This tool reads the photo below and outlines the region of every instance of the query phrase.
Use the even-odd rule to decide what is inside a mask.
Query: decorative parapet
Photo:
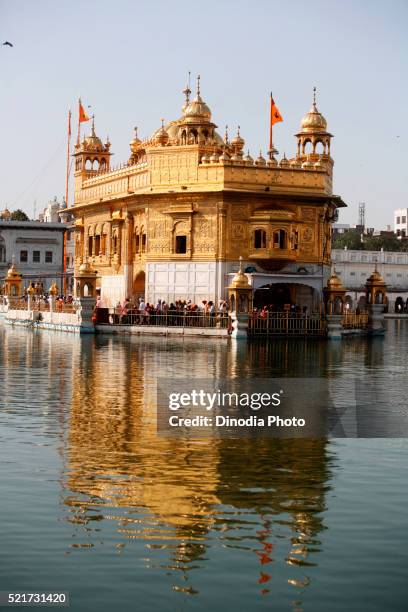
[[[203,191],[229,189],[234,190],[275,191],[293,193],[315,193],[332,195],[332,163],[330,159],[323,163],[319,162],[313,163],[308,161],[301,164],[295,159],[261,165],[239,159],[235,160],[221,156],[216,158],[201,155],[199,147],[193,146],[189,148],[173,146],[161,148],[152,148],[147,151],[147,161],[133,165],[125,165],[105,173],[98,174],[84,180],[75,195],[75,204],[79,205],[129,196],[134,193],[150,191],[157,192],[180,191],[192,188],[197,191]],[[204,164],[199,159],[205,159]]]

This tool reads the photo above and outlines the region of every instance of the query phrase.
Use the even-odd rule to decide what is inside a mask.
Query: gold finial
[[[197,77],[197,96],[200,96],[200,78],[201,78],[199,74]]]
[[[229,143],[228,126],[227,124],[225,127],[225,144],[228,145]]]
[[[237,137],[240,137],[240,125],[238,125],[237,128]]]
[[[239,268],[239,273],[242,274],[243,272],[243,259],[242,255],[240,255],[239,260],[240,263]]]
[[[138,138],[138,127],[136,126],[134,128],[135,135],[134,137],[136,141]]]
[[[164,118],[161,118],[162,128],[163,130],[164,128]]]
[[[188,81],[186,86],[182,93],[184,93],[186,100],[185,104],[186,106],[189,104],[191,92],[190,85],[190,79],[191,73],[189,70],[188,75]]]
[[[95,116],[93,113],[92,118],[92,125],[91,130],[92,136],[95,136],[95,124],[94,122]]]
[[[313,105],[316,109],[316,92],[317,90],[315,85],[313,88]]]

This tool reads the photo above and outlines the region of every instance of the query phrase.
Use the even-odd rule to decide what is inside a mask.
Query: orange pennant
[[[79,100],[79,123],[86,122],[90,119],[85,110],[81,102],[81,100]]]

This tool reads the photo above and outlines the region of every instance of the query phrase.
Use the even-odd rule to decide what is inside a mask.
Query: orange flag
[[[85,110],[81,102],[81,100],[79,100],[79,123],[85,122],[90,120],[88,119],[90,119]]]
[[[271,110],[270,108],[271,115],[270,119],[272,127],[275,123],[276,123],[284,121],[283,120],[283,118],[280,113],[273,99],[272,94],[271,95]]]
[[[271,92],[270,101],[270,110],[269,143],[269,147],[270,153],[273,157],[273,147],[272,132],[272,128],[275,123],[282,122],[283,118],[280,113],[274,101],[273,97]]]

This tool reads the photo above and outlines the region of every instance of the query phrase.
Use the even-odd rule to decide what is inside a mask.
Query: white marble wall
[[[149,262],[146,267],[146,300],[150,303],[156,303],[159,298],[169,303],[179,299],[189,299],[198,304],[204,299],[216,301],[223,286],[223,267],[221,263],[213,262]]]
[[[100,287],[97,283],[97,288],[100,288],[101,294],[102,306],[110,308],[116,306],[118,302],[122,303],[127,296],[125,295],[126,291],[125,279],[124,275],[108,275],[100,277]]]

